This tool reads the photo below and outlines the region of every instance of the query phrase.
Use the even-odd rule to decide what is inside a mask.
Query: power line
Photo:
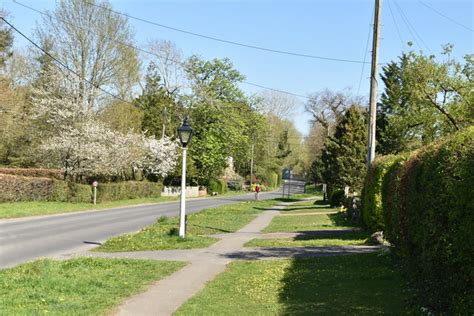
[[[169,58],[165,56],[159,54],[122,41],[112,40],[114,41],[147,54],[152,55],[159,58],[165,58],[169,61],[186,69],[188,66],[187,64],[181,61]],[[306,99],[309,99],[309,97],[304,95],[298,94],[291,92],[279,89],[273,88],[263,85],[247,81],[241,81],[241,83],[252,86],[258,87],[264,89],[278,92],[298,97]],[[71,25],[71,24],[64,20],[53,16],[52,15],[22,3],[15,0],[13,2],[28,9],[50,18],[55,19],[64,23]]]
[[[14,30],[28,41],[34,46],[40,50],[46,55],[56,62],[59,65],[68,71],[72,73],[78,77],[80,79],[89,84],[95,88],[120,101],[131,104],[130,102],[106,90],[95,84],[91,81],[85,78],[83,78],[75,71],[71,69],[64,63],[54,56],[45,50],[39,45],[23,33],[3,17],[0,17],[2,20]]]
[[[471,28],[453,19],[432,7],[420,0],[418,2],[427,8],[441,16],[455,24],[464,28],[472,32],[474,32],[474,29]]]
[[[396,0],[394,0],[395,5],[401,16],[411,35],[413,36],[414,40],[418,39],[425,47],[431,54],[432,52],[430,48],[429,48],[421,37],[411,23],[401,7]],[[421,48],[422,47],[418,44],[419,47]]]
[[[114,10],[91,2],[85,1],[90,5],[101,8],[126,17],[132,19],[145,23],[156,26],[164,28],[193,36],[237,46],[258,50],[275,53],[294,56],[307,58],[324,60],[341,62],[350,63],[355,63],[359,64],[364,63],[363,61],[330,57],[314,55],[300,53],[281,50],[269,48],[233,41],[215,37],[190,31],[166,25],[135,16],[125,13]],[[17,0],[12,0],[15,2]]]
[[[399,38],[402,46],[402,50],[405,46],[405,43],[401,35],[400,28],[399,30],[398,23],[396,21],[395,16],[392,9],[391,2],[390,0],[387,0],[388,5],[391,16],[393,21]]]

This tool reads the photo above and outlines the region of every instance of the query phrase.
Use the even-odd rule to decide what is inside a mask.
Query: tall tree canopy
[[[60,0],[57,4],[56,9],[48,15],[44,15],[42,21],[37,30],[38,37],[43,46],[49,45],[50,53],[79,75],[79,95],[89,107],[99,106],[101,94],[98,88],[111,89],[122,97],[129,97],[133,86],[138,80],[139,63],[136,51],[133,47],[133,34],[126,18],[112,11],[111,5],[105,0]],[[83,80],[87,80],[93,84],[88,84]]]
[[[432,56],[427,56],[410,52],[401,56],[399,61],[390,63],[383,67],[382,78],[385,84],[385,88],[378,106],[378,122],[377,127],[378,151],[382,153],[394,153],[410,149],[432,141],[440,136],[448,134],[470,125],[474,124],[474,99],[473,94],[474,62],[473,55],[466,55],[463,64],[449,57],[452,47],[448,45],[445,49],[446,60],[439,62]]]

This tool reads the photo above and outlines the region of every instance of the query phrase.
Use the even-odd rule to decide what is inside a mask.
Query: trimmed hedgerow
[[[0,174],[0,202],[31,201],[41,201],[84,202],[88,203],[92,201],[92,186],[48,178],[32,177],[28,177]],[[160,183],[148,182],[139,182],[130,181],[128,182],[108,183],[100,184],[97,189],[97,202],[148,197],[157,197],[161,196],[162,186]]]
[[[399,241],[400,237],[399,216],[399,210],[401,206],[400,196],[399,192],[400,188],[400,179],[403,166],[407,158],[406,156],[397,156],[397,157],[388,168],[383,179],[381,188],[384,228],[384,236],[393,246],[397,247],[400,245]]]
[[[387,232],[387,237],[394,246],[421,303],[435,313],[468,314],[474,310],[474,235],[472,231],[474,224],[474,126],[445,140],[423,148],[413,153],[403,165],[400,159],[387,172],[383,185],[383,202]]]
[[[390,167],[397,159],[397,157],[393,155],[387,155],[379,158],[374,161],[368,171],[365,179],[361,197],[362,202],[361,215],[362,223],[371,231],[379,231],[384,230],[384,223],[382,201],[382,185],[385,174]]]
[[[97,202],[128,199],[150,197],[161,197],[162,185],[161,183],[142,181],[126,181],[128,182],[107,183],[103,183],[98,185],[97,190]]]
[[[224,193],[227,189],[227,182],[223,180],[219,179],[218,180],[214,179],[211,179],[208,184],[208,192],[216,192],[219,194],[220,194]]]
[[[21,176],[29,177],[33,177],[50,178],[55,179],[62,180],[64,176],[62,171],[59,169],[53,169],[31,168],[0,168],[0,174],[5,174]]]
[[[84,185],[57,180],[49,178],[33,177],[27,177],[12,175],[0,174],[0,201],[3,202],[26,201],[47,201],[82,202],[91,202],[91,187],[88,185]]]

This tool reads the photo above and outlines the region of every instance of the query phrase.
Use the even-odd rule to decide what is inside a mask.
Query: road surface
[[[72,253],[89,249],[113,236],[136,231],[155,222],[160,216],[179,216],[179,202],[167,202],[160,204],[133,206],[96,211],[91,211],[27,218],[0,220],[0,267],[7,267],[42,257],[67,255]],[[186,201],[186,213],[192,213],[197,212],[203,209],[226,204],[230,204],[254,199],[254,194],[245,194],[240,196],[218,197],[199,199],[190,199]],[[269,199],[281,197],[281,192],[261,193],[261,199]],[[295,185],[291,193],[300,193],[300,186]]]

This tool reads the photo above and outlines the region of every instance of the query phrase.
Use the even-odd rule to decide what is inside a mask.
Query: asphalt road
[[[18,219],[0,220],[0,267],[7,267],[42,257],[66,255],[91,248],[113,236],[136,231],[155,222],[160,216],[177,216],[179,212],[179,202],[169,202],[157,204],[125,207],[96,211],[91,211]],[[246,194],[237,196],[205,198],[201,199],[190,199],[186,201],[186,213],[194,213],[206,208],[215,207],[220,205],[236,203],[255,199],[253,194]],[[270,199],[282,196],[280,192],[261,193],[261,199]],[[292,193],[301,193],[301,184],[297,181],[293,181],[296,185],[291,189]]]

